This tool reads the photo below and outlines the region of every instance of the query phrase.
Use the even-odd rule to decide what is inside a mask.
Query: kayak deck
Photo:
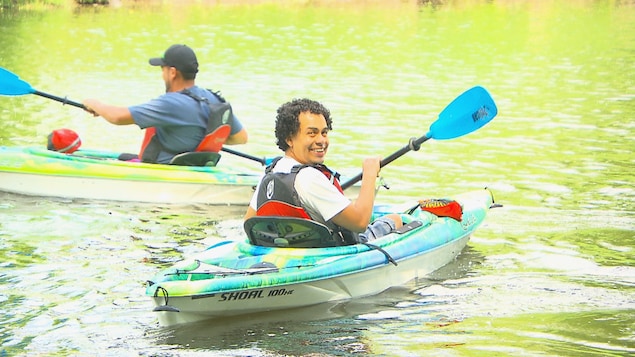
[[[326,248],[286,248],[255,246],[248,243],[246,239],[220,242],[197,254],[161,271],[150,280],[145,293],[155,302],[161,324],[168,325],[224,316],[305,306],[319,303],[372,295],[430,273],[446,264],[456,257],[467,243],[471,234],[484,221],[487,211],[493,202],[489,191],[481,190],[461,196],[458,200],[463,206],[463,217],[461,221],[446,217],[439,217],[418,209],[412,214],[400,213],[406,222],[415,221],[422,223],[403,233],[392,233],[371,242],[380,249],[361,244]]]

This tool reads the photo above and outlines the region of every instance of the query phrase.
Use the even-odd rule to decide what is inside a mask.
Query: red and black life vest
[[[297,165],[293,167],[289,173],[272,172],[273,168],[280,158],[276,158],[266,169],[257,196],[257,205],[256,216],[283,216],[315,220],[303,207],[298,194],[294,186],[297,175],[300,170],[307,167],[312,167],[322,172],[337,189],[343,193],[342,189],[339,182],[339,174],[332,171],[324,165]],[[336,241],[341,245],[355,244],[358,242],[356,233],[345,229],[329,221],[325,223],[332,231]]]

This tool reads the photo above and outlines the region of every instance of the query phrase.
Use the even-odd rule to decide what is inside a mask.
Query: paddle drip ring
[[[417,138],[415,137],[411,137],[413,138],[410,138],[408,146],[413,151],[417,151],[420,149],[421,145],[420,143],[417,143]]]

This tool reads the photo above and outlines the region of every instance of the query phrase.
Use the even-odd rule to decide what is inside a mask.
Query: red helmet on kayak
[[[72,153],[76,151],[81,145],[81,140],[79,136],[74,130],[68,129],[62,128],[64,129],[57,129],[51,132],[48,137],[48,142],[47,149],[49,150],[56,151],[62,153]]]

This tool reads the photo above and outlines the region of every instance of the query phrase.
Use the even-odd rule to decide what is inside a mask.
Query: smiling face
[[[286,141],[289,146],[285,153],[297,161],[302,164],[323,164],[326,155],[329,143],[328,135],[329,129],[325,117],[321,114],[315,114],[307,111],[302,113],[298,116],[300,127],[297,133]]]

